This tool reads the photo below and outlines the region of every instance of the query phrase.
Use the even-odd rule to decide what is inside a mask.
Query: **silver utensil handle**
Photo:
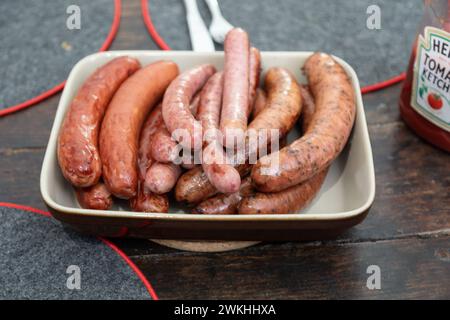
[[[211,52],[215,51],[214,45],[212,39],[202,18],[199,12],[197,5],[196,0],[184,0],[185,5],[187,14],[187,20],[193,51],[207,52]]]
[[[213,18],[216,17],[221,16],[222,14],[217,0],[205,0],[211,12]]]

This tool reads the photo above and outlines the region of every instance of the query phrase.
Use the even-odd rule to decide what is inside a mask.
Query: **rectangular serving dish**
[[[144,65],[161,59],[172,60],[177,63],[182,71],[203,63],[212,63],[219,69],[223,69],[223,52],[199,53],[188,51],[110,51],[98,53],[85,57],[74,66],[68,78],[59,103],[42,167],[40,185],[42,197],[54,217],[82,232],[103,236],[116,237],[122,236],[161,239],[254,240],[308,240],[329,239],[335,237],[346,229],[361,222],[367,214],[375,196],[375,178],[372,154],[358,78],[354,70],[343,60],[336,58],[350,77],[356,94],[357,114],[354,129],[344,150],[333,163],[319,193],[311,204],[300,213],[283,215],[264,214],[258,215],[196,215],[183,213],[183,207],[178,204],[171,206],[170,213],[144,213],[128,211],[126,202],[116,203],[113,209],[107,211],[83,209],[79,207],[73,189],[61,174],[56,155],[57,138],[65,114],[73,97],[84,80],[97,68],[113,58],[124,55],[135,57]],[[307,83],[301,68],[312,52],[262,52],[263,71],[274,66],[287,68],[295,75],[300,83]]]

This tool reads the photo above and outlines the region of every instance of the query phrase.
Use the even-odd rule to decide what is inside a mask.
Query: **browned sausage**
[[[316,107],[312,122],[305,135],[280,151],[261,158],[252,170],[252,181],[259,190],[267,192],[279,191],[300,183],[309,179],[329,166],[332,161],[339,155],[346,143],[352,128],[355,117],[355,97],[351,82],[343,68],[329,55],[321,53],[314,53],[306,62],[304,68],[312,92],[315,99]],[[269,174],[263,170],[271,166]],[[277,166],[270,165],[275,162],[279,162]]]
[[[255,106],[255,100],[260,80],[261,64],[261,58],[260,51],[254,47],[250,47],[249,78],[249,103],[248,116],[252,111]]]
[[[90,187],[82,188],[76,188],[76,195],[79,205],[83,208],[87,209],[106,210],[110,209],[113,203],[112,195],[103,183],[100,182],[95,185]]]
[[[138,165],[139,173],[138,190],[137,195],[130,200],[130,206],[134,211],[145,212],[168,212],[169,203],[167,195],[157,195],[144,190],[144,183],[147,170],[152,165],[154,161],[150,153],[150,147],[153,135],[158,128],[164,124],[162,116],[162,105],[160,104],[156,107],[155,107],[145,121],[142,128],[139,141]]]
[[[165,125],[162,116],[162,107],[161,102],[153,109],[145,121],[142,127],[140,135],[139,144],[138,160],[139,178],[141,181],[145,180],[145,176],[148,169],[153,163],[153,159],[151,155],[151,147],[152,139],[155,133],[161,125]]]
[[[137,196],[131,199],[130,200],[130,206],[133,211],[142,212],[167,213],[169,209],[169,202],[167,194],[161,195],[157,195],[152,193],[148,193],[144,191],[143,185],[139,185]]]
[[[271,92],[271,102],[266,108],[271,112],[266,112],[266,109],[254,120],[250,123],[249,128],[257,131],[262,129],[269,128],[280,129],[284,134],[281,138],[291,129],[298,117],[301,110],[301,99],[299,86],[291,74],[283,69],[273,71],[265,77]],[[187,172],[180,177],[176,186],[175,193],[177,201],[184,201],[190,203],[197,203],[217,193],[217,189],[210,183],[206,175],[201,167],[197,167]],[[248,163],[239,165],[236,169],[239,171],[241,177],[245,176],[248,171],[252,167]]]
[[[210,198],[203,201],[195,207],[192,211],[192,213],[197,214],[233,214],[237,213],[237,208],[243,196],[248,196],[254,192],[252,185],[250,177],[248,177],[243,180],[239,191],[234,193],[228,194],[220,194]]]
[[[138,141],[143,123],[149,112],[162,97],[166,88],[178,74],[178,67],[175,63],[168,61],[158,61],[139,70],[124,82],[113,97],[104,118],[100,133],[100,152],[103,168],[103,178],[109,190],[117,197],[128,199],[136,196],[138,183],[137,160]]]
[[[250,124],[248,128],[248,135],[256,133],[263,134],[257,144],[250,140],[248,147],[248,157],[251,163],[254,163],[255,155],[259,147],[266,145],[270,147],[270,141],[273,139],[271,130],[277,130],[279,138],[283,138],[292,128],[299,117],[302,107],[300,88],[294,76],[287,70],[283,68],[275,67],[268,70],[265,77],[265,86],[267,93],[267,99],[266,106]]]
[[[100,158],[98,150],[98,137],[100,126],[102,120],[106,109],[112,97],[122,83],[133,73],[140,68],[140,64],[136,59],[128,57],[120,57],[113,60],[96,70],[82,85],[72,102],[66,115],[59,135],[57,151],[58,159],[64,177],[73,185],[77,187],[86,187],[94,185],[99,181],[102,171]]]
[[[259,192],[244,198],[240,203],[238,209],[239,214],[282,214],[295,213],[308,205],[318,192],[326,176],[328,170],[327,168],[301,184],[290,187],[287,189],[279,192],[269,193]]]
[[[220,124],[220,129],[224,138],[224,145],[229,149],[235,148],[235,138],[243,135],[247,128],[249,101],[249,59],[250,51],[248,34],[243,30],[239,28],[235,28],[227,33],[224,44],[225,59],[224,66],[224,80],[223,99]]]
[[[310,179],[298,185],[294,186],[282,191],[271,193],[264,193],[260,192],[251,194],[243,199],[239,205],[239,214],[262,214],[260,213],[272,214],[294,213],[308,205],[320,189],[326,175],[328,169],[327,168]],[[301,89],[303,105],[302,120],[302,128],[305,133],[311,124],[315,110],[315,106],[314,101],[307,88],[302,85]]]
[[[172,135],[184,148],[197,150],[201,148],[202,144],[202,132],[200,122],[196,120],[189,108],[191,100],[196,92],[200,90],[208,79],[216,71],[215,67],[209,64],[205,64],[186,71],[179,75],[170,85],[164,94],[163,107],[163,117],[167,128]],[[184,131],[179,135],[174,135],[175,130]]]
[[[309,126],[312,122],[315,110],[315,104],[314,99],[308,86],[303,85],[302,84],[300,88],[302,99],[303,105],[301,117],[301,121],[302,133],[305,134]]]
[[[263,89],[257,88],[255,97],[254,101],[254,105],[252,110],[251,119],[255,119],[266,106],[267,99],[265,91]]]
[[[201,166],[198,166],[188,171],[182,175],[178,180],[175,190],[175,194],[176,200],[182,202],[186,202],[190,204],[195,204],[214,195],[218,192],[216,188],[211,184],[203,170]],[[252,166],[248,164],[242,164],[236,167],[241,177],[246,176],[249,172]]]
[[[179,179],[176,186],[175,193],[177,201],[183,201],[191,204],[200,202],[214,195],[219,191],[209,182],[208,178],[201,167],[196,167],[183,174]],[[251,168],[251,164],[245,163],[236,167],[241,177],[245,177]],[[262,119],[256,124],[250,123],[249,128],[254,128],[254,130],[264,129],[264,125],[269,121]],[[276,103],[273,108],[277,107]],[[295,118],[299,116],[296,114]]]
[[[286,69],[277,67],[273,67],[268,70],[265,77],[265,85],[267,96],[266,106],[250,124],[248,129],[256,130],[267,129],[275,129],[279,130],[279,136],[283,137],[291,130],[300,115],[302,106],[300,88],[294,76]]]
[[[197,166],[183,174],[178,180],[175,190],[175,196],[177,201],[193,204],[198,203],[216,194],[218,191],[209,181],[201,166]],[[239,173],[241,177],[245,177],[250,171],[252,166],[247,163],[236,166],[236,169]],[[285,137],[280,140],[280,146],[285,146]]]
[[[238,191],[241,182],[239,173],[234,167],[227,162],[227,158],[222,146],[219,136],[219,121],[222,98],[223,78],[223,74],[219,71],[209,79],[202,90],[201,95],[199,108],[197,116],[202,125],[204,136],[207,136],[207,141],[202,153],[202,167],[212,185],[220,192],[225,193],[232,193]]]

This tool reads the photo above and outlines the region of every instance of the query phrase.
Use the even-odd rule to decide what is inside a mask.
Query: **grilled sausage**
[[[261,193],[261,192],[250,194],[241,201],[238,210],[240,214],[273,214],[294,213],[308,205],[316,195],[320,188],[325,178],[328,169],[324,170],[305,182],[282,191],[271,193]],[[305,133],[312,122],[315,111],[315,106],[314,101],[308,89],[302,85],[301,90],[303,104],[302,119],[302,129]]]
[[[128,57],[119,57],[109,62],[95,71],[83,84],[73,100],[65,117],[58,139],[57,156],[64,177],[73,185],[77,187],[86,187],[95,185],[99,181],[102,171],[101,162],[98,150],[98,137],[100,126],[102,120],[106,109],[112,97],[122,83],[132,74],[140,68],[140,64],[136,59]]]
[[[169,203],[167,195],[158,195],[144,190],[144,183],[147,170],[154,162],[154,160],[151,156],[150,147],[153,135],[160,126],[165,124],[162,117],[162,107],[161,103],[156,107],[155,107],[145,121],[142,128],[139,141],[138,164],[138,173],[139,178],[137,195],[131,199],[129,203],[132,210],[142,212],[168,212]]]
[[[90,187],[82,188],[76,188],[76,195],[78,202],[81,207],[86,209],[107,210],[111,208],[113,204],[113,200],[111,194],[104,184],[104,183],[100,182],[95,185]]]
[[[254,104],[251,115],[251,119],[255,119],[266,106],[267,99],[265,91],[263,89],[257,88],[254,101]]]
[[[220,194],[210,198],[203,201],[195,207],[192,211],[192,213],[197,214],[236,214],[238,206],[243,196],[248,196],[254,192],[250,177],[248,177],[243,180],[239,191],[234,193],[228,194]]]
[[[312,92],[315,99],[316,109],[311,123],[305,135],[280,151],[261,158],[252,170],[252,181],[258,189],[265,192],[279,191],[308,180],[319,172],[325,170],[344,148],[351,131],[354,122],[356,110],[355,103],[355,97],[350,79],[343,68],[329,55],[321,53],[314,53],[306,62],[304,68]],[[278,161],[278,166],[270,165]],[[271,170],[263,170],[269,167]]]
[[[211,184],[202,168],[200,167],[195,167],[182,175],[179,179],[176,186],[175,191],[176,200],[181,202],[182,201],[192,204],[202,201],[214,195],[219,191]],[[251,164],[245,163],[236,167],[241,177],[245,177],[251,168]],[[249,126],[249,129],[253,128],[255,130],[264,129],[264,125],[268,122],[266,119],[261,119],[255,125],[252,121]],[[294,114],[295,120],[299,115]],[[271,114],[263,116],[268,118]],[[274,104],[274,109],[279,105]],[[278,120],[277,124],[280,123]],[[281,141],[283,141],[282,137]]]
[[[159,162],[166,163],[172,162],[178,156],[179,150],[177,144],[177,142],[173,139],[164,122],[158,127],[153,135],[151,144],[150,148],[153,159]],[[197,113],[200,98],[198,93],[192,99],[189,108],[194,117]]]
[[[128,199],[136,196],[138,183],[137,160],[138,141],[143,123],[149,112],[162,97],[166,88],[178,74],[178,68],[175,63],[168,61],[159,61],[142,68],[125,81],[113,97],[103,120],[100,133],[100,152],[103,168],[103,178],[109,190],[117,197]]]
[[[300,89],[302,98],[303,106],[302,110],[301,119],[302,134],[305,134],[308,129],[309,125],[313,122],[312,121],[315,111],[315,104],[314,99],[310,90],[308,86],[302,85],[301,84]]]
[[[250,47],[249,78],[249,107],[247,115],[249,115],[254,107],[255,103],[256,94],[259,84],[260,80],[261,64],[261,58],[260,51],[254,47]]]
[[[224,68],[224,80],[223,99],[220,124],[220,129],[224,138],[224,145],[229,149],[235,148],[235,140],[243,136],[247,128],[249,101],[249,59],[250,51],[248,34],[243,30],[239,28],[235,28],[227,33],[224,44],[225,59]]]
[[[140,184],[138,188],[137,196],[136,196],[130,200],[130,206],[133,211],[142,212],[165,213],[167,213],[169,209],[169,202],[167,194],[159,195],[151,193],[146,192],[142,184]]]
[[[184,148],[197,150],[201,148],[202,144],[202,133],[200,122],[195,119],[192,113],[189,109],[189,105],[192,98],[197,91],[201,89],[210,76],[216,72],[215,67],[209,64],[205,64],[195,68],[185,71],[172,82],[164,94],[163,107],[163,116],[166,126],[170,133],[174,136],[174,130],[184,131],[180,135],[176,134],[175,138]]]
[[[240,203],[238,207],[239,214],[283,214],[296,213],[310,203],[320,189],[327,174],[328,168],[326,168],[305,182],[299,184],[282,191],[271,193],[259,192],[244,198]]]
[[[194,204],[202,201],[214,195],[218,192],[216,188],[211,184],[203,170],[201,166],[198,166],[184,173],[178,180],[175,190],[175,197],[177,201],[182,202],[186,202],[189,204]],[[236,168],[240,175],[242,177],[246,176],[250,171],[252,165],[246,164],[242,164],[236,167]]]
[[[203,132],[206,136],[211,135],[210,137],[207,137],[207,143],[204,148],[202,154],[202,166],[204,171],[212,185],[220,192],[225,193],[232,193],[238,191],[241,182],[239,173],[234,167],[228,164],[226,155],[221,144],[221,140],[218,136],[220,112],[222,99],[223,77],[222,73],[218,72],[209,79],[202,90],[201,95],[199,108],[197,116],[202,125]]]
[[[153,109],[147,118],[144,123],[140,134],[138,154],[138,165],[139,179],[143,181],[145,178],[146,173],[149,167],[153,164],[154,160],[151,155],[151,146],[153,137],[156,132],[161,125],[165,125],[162,116],[162,107],[161,102]]]
[[[300,115],[302,106],[300,88],[294,76],[287,70],[283,68],[275,67],[268,70],[265,77],[265,85],[267,96],[266,106],[250,124],[248,129],[256,130],[267,129],[275,129],[279,130],[279,136],[283,137],[291,130]]]
[[[267,93],[267,100],[266,105],[254,120],[250,124],[248,128],[248,135],[253,134],[257,134],[261,137],[257,142],[249,140],[248,145],[248,158],[252,164],[256,158],[256,154],[259,148],[266,145],[270,147],[270,143],[274,138],[271,131],[276,130],[280,138],[283,138],[292,128],[299,117],[302,107],[300,88],[294,76],[287,70],[283,68],[274,67],[268,70],[265,77],[265,86]]]

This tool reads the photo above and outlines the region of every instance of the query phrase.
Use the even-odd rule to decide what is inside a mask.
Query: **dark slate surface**
[[[0,5],[0,33],[1,37],[0,54],[0,109],[18,104],[36,96],[65,80],[74,64],[83,57],[99,50],[107,36],[113,21],[114,9],[114,0],[35,0],[31,1],[23,0],[1,0]],[[81,7],[81,30],[69,30],[66,26],[66,21],[69,16],[66,12],[67,7],[72,4]]]
[[[80,235],[71,230],[62,228],[60,224],[53,219],[34,213],[0,206],[0,299],[150,299],[149,293],[138,277],[118,254],[98,239]],[[65,272],[70,264],[79,266],[81,273],[81,290],[69,290],[66,285],[67,280],[70,275]]]
[[[422,15],[423,6],[420,0],[273,0],[220,0],[219,4],[225,17],[235,26],[240,26],[249,32],[253,44],[264,51],[325,51],[341,57],[352,65],[358,73],[362,86],[388,79],[405,71],[414,37]],[[159,33],[174,50],[191,49],[183,2],[179,0],[148,0],[152,19]],[[369,5],[378,5],[381,10],[381,30],[370,30],[365,26],[368,15],[366,11]],[[211,19],[209,12],[203,0],[197,0],[202,15],[208,27]],[[217,46],[217,50],[221,50],[222,46]]]

